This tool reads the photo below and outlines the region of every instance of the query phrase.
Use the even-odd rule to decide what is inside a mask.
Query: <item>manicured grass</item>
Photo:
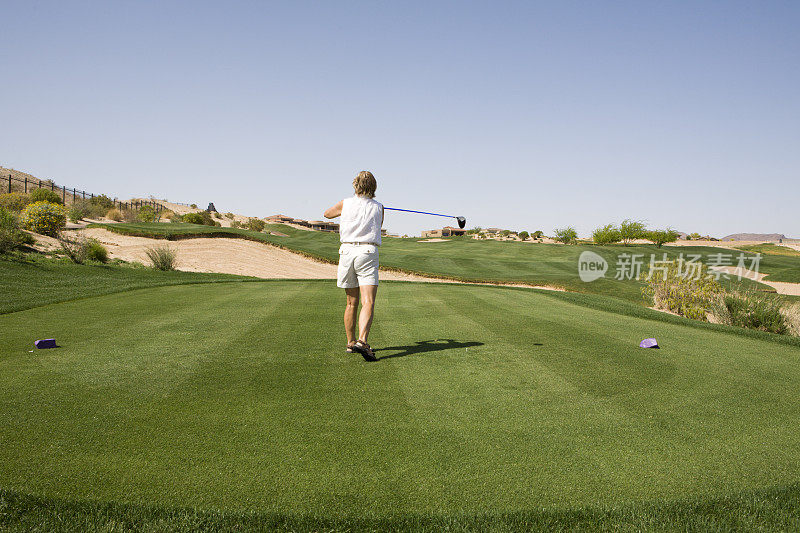
[[[383,518],[359,517],[343,518],[252,512],[225,512],[184,508],[169,508],[42,498],[0,490],[0,530],[12,532],[45,531],[160,531],[183,532],[272,531],[431,531],[727,531],[795,531],[800,529],[800,484],[786,487],[740,493],[718,498],[696,498],[671,502],[652,502],[619,506],[609,508],[593,507],[562,511],[536,510],[497,514],[459,515],[399,515]]]
[[[800,257],[800,251],[787,247],[788,246],[777,245],[773,243],[762,243],[764,244],[752,245],[748,245],[736,246],[737,249],[754,253],[759,253],[767,255],[774,255],[796,257]]]
[[[163,272],[123,265],[76,265],[65,259],[51,259],[38,254],[21,254],[0,258],[0,296],[0,314],[27,309],[52,303],[104,294],[116,293],[144,287],[193,283],[201,283],[244,280],[249,278],[224,274],[207,274],[183,272]]]
[[[594,246],[588,245],[566,246],[555,244],[528,244],[515,242],[481,241],[464,238],[452,238],[445,242],[427,243],[414,239],[385,238],[381,247],[381,266],[402,270],[468,281],[514,282],[561,287],[572,291],[605,295],[642,303],[641,283],[630,279],[615,280],[618,258],[623,254],[639,254],[645,273],[652,255],[657,260],[677,258],[679,254],[709,256],[713,254],[730,254],[735,266],[736,251],[702,247],[658,247],[647,245],[623,246]],[[110,224],[103,227],[125,234],[176,239],[191,236],[223,236],[245,238],[274,244],[331,262],[338,261],[338,234],[304,231],[281,225],[272,225],[267,228],[286,233],[289,237],[283,237],[237,229],[181,224]],[[610,264],[605,278],[583,284],[578,275],[578,259],[583,250],[601,254]],[[800,258],[770,257],[762,260],[762,272],[776,272],[782,279],[792,271],[800,275]],[[772,291],[768,286],[743,279],[743,286]],[[723,282],[730,287],[740,285],[735,279]]]
[[[381,524],[481,529],[508,521],[511,528],[533,524],[610,529],[626,524],[675,528],[798,524],[797,490],[800,437],[795,426],[800,413],[800,347],[785,338],[690,322],[602,297],[497,287],[384,283],[378,293],[378,314],[371,340],[382,360],[371,364],[343,352],[342,293],[327,280],[162,286],[0,315],[0,422],[2,428],[0,484],[5,490],[0,516],[31,509],[30,520],[53,524],[61,512],[79,524],[110,520],[171,524],[187,530],[200,521],[210,529],[225,529],[231,520],[258,525],[263,518],[303,529],[382,528]],[[56,336],[62,348],[28,353],[33,338]],[[639,349],[639,339],[657,336],[662,350]],[[122,502],[127,505],[69,504],[61,500]],[[169,511],[196,507],[217,512]]]

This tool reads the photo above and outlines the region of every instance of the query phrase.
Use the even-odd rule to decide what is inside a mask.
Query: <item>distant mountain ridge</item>
[[[786,237],[784,234],[770,233],[772,234],[746,233],[736,233],[724,237],[720,240],[729,241],[729,240],[738,241],[768,241],[791,240],[795,240]]]

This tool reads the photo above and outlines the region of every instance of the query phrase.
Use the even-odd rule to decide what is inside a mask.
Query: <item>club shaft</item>
[[[442,214],[412,210],[388,207],[384,207],[385,210],[390,210],[406,212],[438,216],[449,218],[458,218],[455,216]]]

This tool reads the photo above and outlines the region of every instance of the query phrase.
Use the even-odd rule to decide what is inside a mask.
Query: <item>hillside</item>
[[[727,241],[773,241],[786,240],[787,238],[784,234],[772,233],[768,234],[758,233],[736,233],[725,236],[720,240]]]

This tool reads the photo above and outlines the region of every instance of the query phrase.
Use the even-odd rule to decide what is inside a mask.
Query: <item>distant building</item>
[[[313,230],[320,231],[339,232],[339,224],[322,221],[308,221],[309,227]]]
[[[462,236],[466,234],[466,230],[465,229],[450,227],[452,226],[447,226],[441,229],[435,229],[422,232],[422,237],[431,238],[445,237],[458,236]]]
[[[266,221],[272,223],[293,223],[294,219],[285,215],[277,214],[266,218]]]

